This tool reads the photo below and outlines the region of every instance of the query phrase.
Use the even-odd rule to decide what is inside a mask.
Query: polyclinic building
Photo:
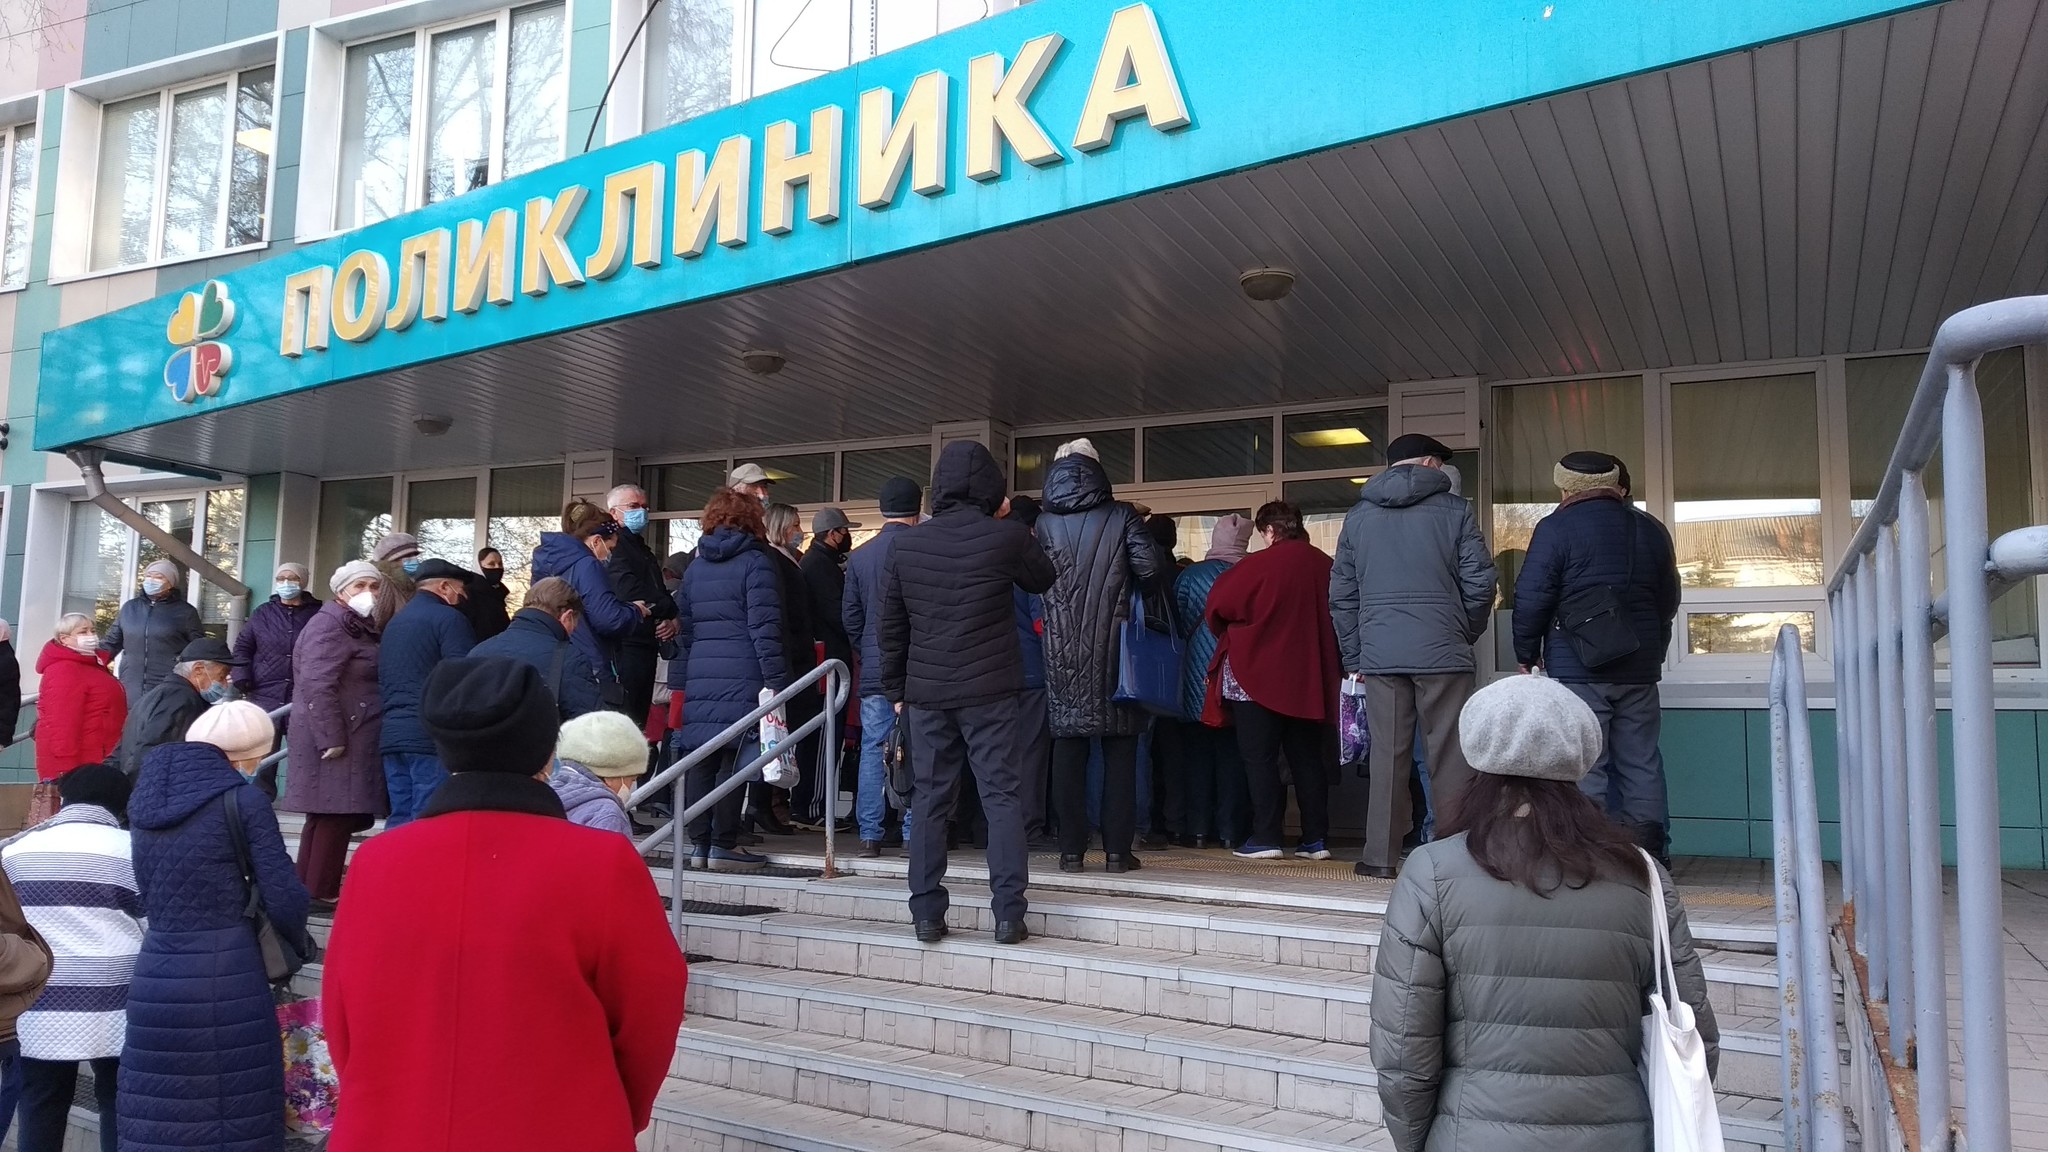
[[[1832,700],[1824,580],[1877,488],[1935,325],[1962,306],[2048,287],[2048,16],[2032,0],[1724,0],[1708,6],[1634,0],[1147,0],[559,0],[418,0],[372,8],[353,0],[63,0],[0,72],[0,385],[6,388],[4,609],[33,653],[61,611],[111,615],[160,546],[109,510],[115,500],[262,591],[277,561],[307,558],[323,574],[396,528],[458,563],[499,546],[514,573],[566,500],[637,480],[651,493],[659,551],[692,546],[696,512],[734,462],[758,460],[804,510],[835,503],[872,524],[883,479],[925,475],[945,442],[982,440],[1031,492],[1060,440],[1088,434],[1124,496],[1179,518],[1182,553],[1199,558],[1214,517],[1283,498],[1302,506],[1324,547],[1394,434],[1422,430],[1450,443],[1504,579],[1481,676],[1511,672],[1512,579],[1563,452],[1595,447],[1625,459],[1640,503],[1674,528],[1685,592],[1662,688],[1676,851],[1748,857],[1769,850],[1767,648],[1785,622],[1808,637],[1815,699]],[[1999,745],[2006,863],[2043,865],[2041,592],[2031,587],[1998,602]],[[2014,348],[1984,361],[1993,532],[2042,520],[2048,488],[2048,353]],[[228,627],[234,590],[193,578],[208,624]],[[1820,716],[1815,743],[1829,772],[1833,720]],[[1362,803],[1363,781],[1344,779],[1338,805]]]

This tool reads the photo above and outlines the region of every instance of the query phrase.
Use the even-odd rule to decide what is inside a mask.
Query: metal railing
[[[2048,296],[1976,305],[1947,319],[1936,336],[1875,501],[1827,589],[1833,627],[1844,937],[1867,964],[1863,992],[1888,1025],[1887,1063],[1915,1069],[1920,1152],[1948,1152],[1952,1145],[1939,769],[1933,646],[1947,625],[1956,825],[1964,1129],[1971,1152],[2009,1152],[2011,1145],[1990,607],[1995,595],[2048,568],[2048,528],[2026,528],[1989,541],[1983,419],[1974,366],[1985,353],[2048,340]],[[1788,887],[1801,910],[1819,906],[1817,824],[1806,830],[1799,794],[1811,791],[1812,766],[1804,711],[1803,658],[1781,638],[1773,669],[1773,720],[1785,710],[1785,740],[1774,742],[1774,775],[1786,773],[1789,805],[1774,810],[1781,901]],[[1804,981],[1803,1004],[1832,996],[1812,983],[1815,941],[1809,924],[1788,934],[1781,923],[1779,969]],[[1787,1108],[1787,1135],[1812,1148],[1839,1120],[1839,1109],[1808,1082],[1806,1116]],[[1934,546],[1924,470],[1941,453],[1943,553],[1946,595],[1938,610],[1930,597]],[[1805,1078],[1815,1052],[1833,1041],[1814,1032],[1819,1017],[1800,1011],[1806,1049],[1797,1064],[1788,1046],[1788,1074]]]
[[[658,829],[636,843],[643,857],[667,841],[671,852],[670,899],[672,927],[679,937],[683,928],[681,886],[688,860],[686,845],[688,824],[711,809],[731,792],[761,778],[762,767],[814,733],[820,733],[820,763],[816,782],[824,799],[825,854],[823,874],[827,879],[836,876],[836,816],[840,761],[836,722],[850,695],[851,679],[845,663],[830,658],[724,729],[717,737],[685,754],[632,792],[625,803],[629,811],[667,796],[691,768],[731,747],[756,738],[761,718],[824,681],[826,702],[818,715],[791,729],[783,742],[772,748],[758,750],[754,758],[684,810],[674,812]]]
[[[36,720],[32,718],[26,726],[17,731],[9,742],[10,745],[20,743],[32,737],[36,727]],[[24,708],[37,703],[40,695],[39,690],[22,694],[20,698],[20,706]]]
[[[276,727],[277,735],[277,749],[258,763],[258,771],[270,766],[284,761],[288,755],[288,747],[286,735],[286,725],[293,706],[289,702],[267,713]]]

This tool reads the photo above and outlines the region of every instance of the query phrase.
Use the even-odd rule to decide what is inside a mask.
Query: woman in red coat
[[[99,663],[96,655],[98,639],[91,617],[76,613],[64,615],[56,625],[55,638],[45,645],[36,663],[41,680],[35,732],[37,779],[48,784],[79,765],[104,761],[118,746],[127,716],[127,701],[119,681]]]
[[[1287,797],[1278,766],[1283,747],[1292,774],[1302,827],[1297,857],[1314,860],[1329,859],[1325,749],[1337,715],[1336,693],[1342,672],[1328,600],[1332,559],[1308,541],[1299,511],[1284,502],[1271,502],[1258,509],[1254,527],[1268,544],[1221,574],[1206,602],[1206,624],[1220,640],[1210,663],[1204,722],[1222,726],[1226,706],[1233,718],[1253,806],[1252,835],[1234,854],[1244,859],[1276,859],[1282,856],[1281,837]]]
[[[416,821],[366,842],[348,870],[323,972],[323,1020],[342,1098],[331,1152],[440,1152],[471,1148],[510,1152],[632,1152],[672,1060],[683,1015],[687,970],[650,873],[627,837],[570,824],[555,792],[546,784],[558,732],[558,709],[538,669],[511,659],[465,657],[441,662],[425,684],[420,715],[450,773]]]

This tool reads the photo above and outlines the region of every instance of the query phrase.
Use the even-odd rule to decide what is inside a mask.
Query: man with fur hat
[[[426,684],[419,717],[451,774],[414,823],[366,842],[350,867],[325,959],[322,1017],[345,1100],[329,1143],[332,1152],[400,1152],[473,1147],[631,1152],[668,1072],[684,1013],[687,967],[648,869],[627,837],[575,826],[546,780],[558,741],[558,711],[538,669],[507,658],[460,658],[441,662]],[[544,1069],[545,1091],[531,1090],[537,1068]]]
[[[1668,861],[1668,804],[1660,750],[1661,710],[1658,687],[1681,595],[1672,539],[1665,526],[1627,501],[1626,471],[1619,459],[1603,452],[1583,451],[1564,455],[1553,471],[1562,498],[1559,508],[1537,524],[1514,591],[1513,638],[1517,660],[1525,669],[1538,666],[1585,701],[1598,719],[1604,738],[1604,753],[1580,784],[1614,820],[1631,829],[1644,848]]]

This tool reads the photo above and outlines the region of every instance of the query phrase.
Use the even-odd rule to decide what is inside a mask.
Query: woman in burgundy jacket
[[[1258,509],[1254,527],[1268,544],[1221,574],[1209,595],[1206,608],[1207,627],[1220,639],[1210,663],[1204,721],[1213,726],[1223,725],[1226,706],[1234,720],[1253,807],[1252,835],[1234,854],[1245,859],[1279,859],[1286,793],[1278,768],[1283,748],[1295,787],[1302,828],[1296,856],[1313,860],[1329,859],[1325,748],[1337,716],[1336,695],[1342,672],[1327,596],[1333,560],[1308,541],[1299,510],[1283,502],[1271,502]]]

